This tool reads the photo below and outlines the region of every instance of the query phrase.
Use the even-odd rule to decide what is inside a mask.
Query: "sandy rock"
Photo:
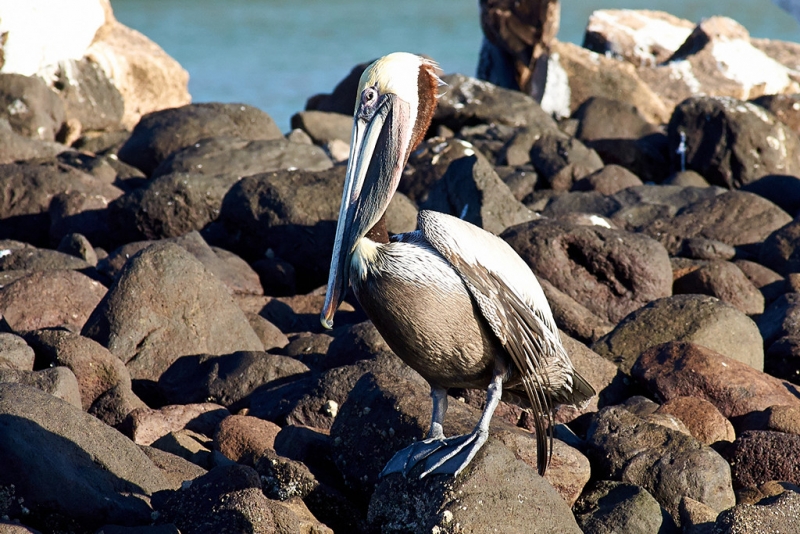
[[[797,532],[797,519],[800,515],[800,494],[793,492],[786,492],[778,496],[761,502],[755,505],[743,504],[737,506],[720,514],[714,527],[716,532],[723,534],[753,534],[772,531],[792,533]]]
[[[200,355],[183,356],[170,365],[159,378],[159,388],[168,402],[179,404],[210,401],[235,408],[257,389],[273,381],[305,373],[309,370],[305,365],[295,359],[258,351],[241,351],[220,356]]]
[[[626,100],[635,106],[646,120],[654,124],[666,123],[670,113],[669,109],[656,94],[638,75],[634,66],[590,51],[573,44],[555,41],[551,46],[547,79],[542,101],[545,110],[563,116],[569,116],[584,102],[590,97],[597,96],[614,99],[626,94]]]
[[[33,350],[25,341],[22,337],[10,333],[2,332],[0,335],[0,362],[2,362],[0,368],[4,368],[16,369],[26,371],[31,371],[34,367],[35,354]]]
[[[722,452],[731,465],[734,488],[739,488],[759,485],[772,480],[778,480],[797,485],[800,481],[800,435],[769,431],[750,430],[742,433],[732,445]]]
[[[535,214],[515,199],[513,195],[494,170],[491,164],[479,153],[466,146],[464,152],[465,157],[457,159],[450,164],[442,178],[431,186],[430,193],[426,201],[421,204],[420,208],[447,213],[459,217],[463,215],[463,219],[492,233],[498,234],[510,226],[535,219]]]
[[[18,333],[48,327],[63,327],[75,331],[81,329],[94,309],[107,292],[103,285],[76,271],[66,270],[50,270],[33,272],[0,289],[0,309],[6,322]]]
[[[253,331],[243,313],[233,301],[226,287],[186,250],[172,243],[155,244],[139,253],[130,260],[117,280],[86,322],[82,334],[99,342],[127,364],[133,378],[156,380],[178,357],[188,354],[228,354],[238,350],[263,350],[263,346]]]
[[[130,391],[131,385],[130,375],[124,364],[104,347],[92,340],[68,331],[52,329],[32,331],[26,336],[26,340],[36,351],[40,366],[66,366],[76,375],[79,384],[81,403],[84,410],[88,410],[105,392],[118,385]]]
[[[660,241],[671,252],[676,251],[684,238],[697,236],[717,240],[730,245],[737,246],[753,245],[762,242],[773,232],[791,221],[791,217],[774,204],[757,195],[739,191],[731,191],[695,202],[683,209],[673,217],[658,218],[642,226],[642,231]]]
[[[296,270],[298,290],[304,292],[327,283],[329,259],[331,255],[344,178],[345,167],[336,167],[330,170],[313,173],[304,171],[283,171],[261,174],[244,178],[234,185],[224,199],[219,221],[230,236],[222,245],[248,259],[260,258],[270,249],[279,257],[291,263]]]
[[[682,496],[687,496],[704,503],[718,511],[728,508],[736,502],[731,485],[730,468],[718,453],[689,436],[666,427],[648,422],[621,407],[608,407],[597,413],[587,433],[588,454],[600,477],[621,480],[639,485],[648,490],[655,498],[674,518],[678,520],[678,506]]]
[[[668,126],[670,149],[675,167],[680,165],[680,155],[676,152],[681,142],[680,133],[685,134],[686,160],[687,168],[701,173],[710,183],[733,189],[741,187],[767,175],[775,174],[800,175],[800,157],[796,155],[800,147],[800,140],[794,132],[766,110],[749,102],[723,97],[697,96],[685,100],[676,107]]]
[[[588,148],[577,138],[569,138],[560,134],[546,135],[541,136],[532,146],[530,153],[531,162],[539,176],[543,178],[554,191],[569,191],[575,182],[603,168],[603,162],[595,151]]]
[[[107,204],[122,194],[121,190],[73,168],[50,161],[0,165],[0,201],[0,232],[5,238],[18,239],[31,244],[43,246],[49,244],[50,218],[48,212],[53,197],[60,193],[75,192],[94,197],[100,202]]]
[[[58,95],[50,89],[44,81],[37,77],[3,73],[0,78],[0,117],[8,121],[14,131],[23,136],[42,141],[55,141],[58,134],[65,120],[64,105]]]
[[[583,46],[594,52],[626,61],[636,66],[655,66],[668,60],[690,35],[695,26],[692,22],[661,11],[622,9],[604,9],[594,11],[590,16],[584,37]]]
[[[143,497],[168,487],[166,479],[138,447],[118,432],[77,408],[33,388],[12,384],[0,384],[0,410],[4,415],[0,443],[1,455],[0,486],[14,485],[15,496],[22,498],[32,517],[56,526],[70,519],[91,529],[106,523],[133,525],[149,524],[151,509]],[[21,519],[18,511],[11,513],[12,518]],[[48,451],[46,457],[40,453],[44,450]]]
[[[658,243],[641,235],[595,226],[570,225],[543,220],[516,226],[508,229],[502,236],[528,264],[537,276],[545,279],[601,317],[616,322],[649,301],[669,295],[671,291],[672,273],[666,252]]]
[[[656,413],[663,413],[675,416],[688,428],[692,436],[705,445],[711,445],[719,441],[733,442],[736,436],[732,425],[711,402],[699,397],[679,396],[670,399],[660,406]]]
[[[646,489],[634,484],[604,480],[596,482],[580,499],[573,508],[578,524],[584,532],[609,533],[629,533],[646,532],[664,534],[679,532],[675,522]]]
[[[640,381],[654,394],[666,401],[679,396],[693,396],[708,400],[727,418],[734,419],[776,405],[800,406],[800,398],[791,393],[793,387],[785,382],[760,372],[745,364],[693,343],[671,342],[653,347],[642,353],[631,371],[632,376]]]
[[[231,415],[221,422],[214,437],[214,447],[228,458],[238,463],[252,465],[255,459],[268,449],[274,449],[275,438],[281,428],[273,423],[253,417],[240,415]]]
[[[633,187],[643,185],[642,180],[637,176],[625,168],[616,164],[604,165],[601,169],[600,169],[576,181],[572,186],[572,191],[596,191],[604,195],[611,195],[629,187]]]
[[[742,312],[748,315],[756,315],[764,312],[764,298],[761,292],[751,283],[740,269],[734,263],[718,260],[709,263],[675,280],[673,284],[673,294],[702,294],[714,296],[732,305]]]
[[[281,138],[282,134],[270,116],[254,107],[240,104],[203,103],[190,105],[149,113],[137,124],[128,140],[120,149],[118,155],[121,160],[138,168],[147,174],[151,174],[159,164],[176,151],[192,145],[202,139],[217,136],[232,136],[247,140],[265,140]]]
[[[169,405],[157,410],[146,408],[137,409],[130,413],[121,427],[126,434],[138,445],[150,445],[171,432],[185,429],[205,435],[209,438],[213,437],[221,421],[231,414],[221,405],[210,403]]]
[[[328,170],[333,164],[322,148],[309,144],[292,142],[283,138],[260,140],[241,139],[236,137],[213,136],[199,141],[174,152],[158,165],[151,175],[155,177],[178,172],[182,173],[226,175],[238,178],[265,172],[298,169],[312,171]]]

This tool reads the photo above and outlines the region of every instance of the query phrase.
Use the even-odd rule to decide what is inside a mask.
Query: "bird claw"
[[[402,473],[405,478],[419,463],[423,462],[423,471],[420,475],[420,479],[430,474],[446,474],[456,476],[467,466],[489,437],[487,432],[476,431],[469,434],[447,438],[431,438],[414,443],[396,453],[386,465],[380,474],[381,478],[393,473]]]

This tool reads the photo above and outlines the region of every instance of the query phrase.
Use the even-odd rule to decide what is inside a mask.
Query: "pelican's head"
[[[439,87],[442,83],[437,74],[438,66],[432,61],[413,54],[399,52],[382,57],[367,67],[360,79],[356,101],[349,159],[339,216],[325,302],[321,315],[321,322],[327,329],[332,327],[334,314],[344,296],[348,283],[350,260],[357,244],[382,217],[396,189],[411,151],[422,141],[432,119]]]

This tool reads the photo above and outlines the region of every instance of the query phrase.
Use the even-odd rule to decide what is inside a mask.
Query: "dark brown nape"
[[[373,241],[378,243],[385,244],[389,243],[389,237],[385,221],[385,213],[377,222],[367,233],[365,237]]]
[[[412,134],[410,147],[407,153],[410,154],[423,140],[432,120],[437,103],[438,82],[432,65],[425,63],[420,66],[418,77],[418,90],[419,98],[417,115]]]

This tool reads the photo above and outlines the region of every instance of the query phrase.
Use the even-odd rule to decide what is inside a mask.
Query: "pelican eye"
[[[374,106],[378,99],[379,93],[376,87],[372,86],[364,89],[362,93],[362,104],[369,106]]]

